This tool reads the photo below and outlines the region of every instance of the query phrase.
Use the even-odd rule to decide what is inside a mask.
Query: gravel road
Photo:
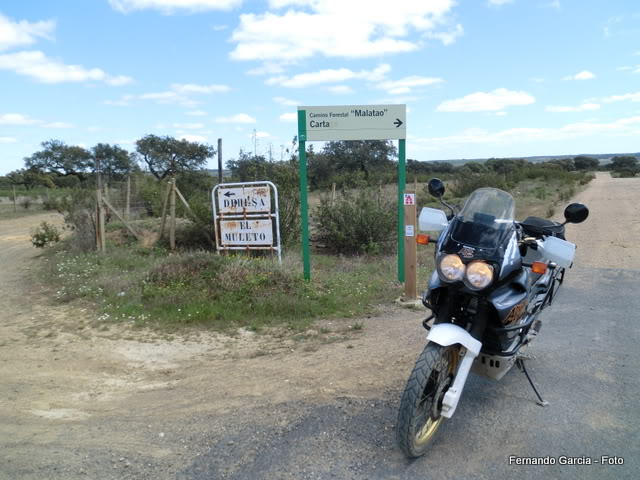
[[[204,334],[196,339],[131,338],[125,328],[102,332],[92,327],[92,314],[74,306],[55,304],[49,300],[51,292],[35,286],[28,270],[39,260],[28,242],[28,229],[42,220],[36,217],[0,222],[0,411],[0,479],[290,479],[561,478],[636,479],[640,474],[638,435],[640,421],[639,360],[636,350],[640,335],[639,318],[640,255],[635,249],[640,242],[640,179],[613,179],[602,173],[578,198],[592,209],[586,223],[568,228],[568,238],[578,244],[578,256],[555,306],[545,312],[543,331],[530,350],[529,370],[550,407],[539,407],[524,375],[514,370],[498,383],[471,376],[456,413],[426,457],[408,462],[395,446],[393,432],[400,395],[415,359],[425,344],[420,312],[390,309],[364,321],[364,330],[339,343],[296,343],[247,335],[231,338]],[[601,460],[602,455],[622,459],[623,465],[559,465],[562,456]],[[551,457],[556,465],[526,466],[510,464],[510,456]],[[337,331],[348,328],[349,320],[336,320],[326,326]]]

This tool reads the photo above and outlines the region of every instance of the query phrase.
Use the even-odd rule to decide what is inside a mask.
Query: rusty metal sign
[[[245,220],[240,219],[236,220],[220,220],[221,244],[225,246],[234,245],[265,245],[269,246],[273,244],[273,225],[271,219],[260,219],[256,220],[250,219]]]
[[[264,213],[271,213],[271,198],[269,186],[254,186],[226,188],[222,186],[218,191],[218,213],[223,214]]]
[[[281,245],[279,225],[278,193],[275,185],[268,181],[255,182],[219,184],[213,188],[212,195],[213,212],[216,236],[216,246],[218,252],[229,251],[270,250],[277,254],[281,262]]]

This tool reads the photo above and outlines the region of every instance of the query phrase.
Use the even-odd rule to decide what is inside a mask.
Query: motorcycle
[[[410,458],[422,456],[432,444],[444,420],[452,417],[460,400],[469,372],[499,381],[514,365],[524,372],[538,399],[538,405],[548,405],[539,394],[525,366],[525,349],[539,334],[541,326],[540,313],[552,304],[574,259],[576,247],[565,239],[565,223],[582,223],[590,214],[586,205],[574,203],[566,207],[564,214],[566,221],[561,223],[530,216],[522,222],[514,221],[515,201],[509,193],[493,188],[482,188],[474,191],[459,211],[443,200],[445,186],[439,179],[432,179],[428,185],[429,193],[451,212],[448,216],[442,209],[423,208],[419,217],[419,230],[440,233],[437,238],[421,235],[422,243],[435,243],[435,268],[422,299],[423,303],[433,314],[422,322],[428,333],[426,346],[417,361],[402,396],[396,431],[398,446]]]

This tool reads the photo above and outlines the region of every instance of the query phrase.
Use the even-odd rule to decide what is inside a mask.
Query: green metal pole
[[[406,169],[405,165],[406,161],[406,139],[399,139],[399,146],[398,179],[398,281],[403,284],[405,280],[404,255],[404,239],[403,235],[404,225],[403,198],[406,182]]]
[[[298,110],[298,129],[299,151],[299,165],[300,187],[301,220],[302,236],[302,246],[303,264],[304,278],[307,282],[311,279],[311,267],[310,260],[309,237],[308,212],[307,183],[306,141],[306,110]]]

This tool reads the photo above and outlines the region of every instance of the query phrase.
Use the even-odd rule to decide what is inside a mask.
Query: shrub
[[[24,197],[20,202],[21,206],[26,210],[27,210],[31,207],[32,201],[33,200],[29,197]]]
[[[37,248],[43,248],[47,246],[52,245],[60,241],[60,232],[55,226],[43,221],[40,225],[32,235],[31,238],[32,244]]]
[[[453,188],[453,194],[458,197],[465,197],[469,195],[474,191],[480,188],[487,187],[497,188],[503,190],[509,190],[509,185],[503,175],[491,172],[486,173],[472,174],[463,174],[456,176]]]
[[[321,198],[320,204],[315,213],[315,217],[318,233],[318,239],[332,251],[339,253],[382,253],[395,237],[397,223],[395,202],[388,199],[380,189],[372,188],[364,188],[354,191],[343,191],[334,202],[328,197]]]

